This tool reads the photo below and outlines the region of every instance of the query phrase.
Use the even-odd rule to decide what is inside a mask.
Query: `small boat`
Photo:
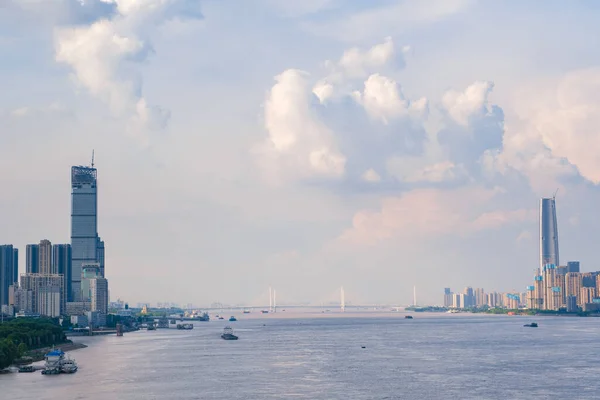
[[[34,372],[35,370],[34,366],[30,365],[26,365],[28,366],[21,366],[18,368],[18,372],[21,373]]]
[[[62,373],[66,373],[70,374],[71,373],[75,373],[78,369],[77,363],[72,359],[66,358],[68,359],[63,360],[60,370]]]
[[[412,319],[414,318],[410,315],[407,315],[403,318],[408,319]]]
[[[261,310],[261,313],[266,314],[270,312],[267,310]]]
[[[229,319],[230,322],[233,322],[238,320],[233,316],[232,315]]]
[[[189,330],[193,329],[193,324],[189,323],[185,323],[183,324],[178,324],[176,325],[177,329],[182,330]]]
[[[231,327],[227,326],[228,327],[225,327],[222,335],[221,336],[222,339],[227,340],[238,340],[238,336],[237,336],[233,334],[233,330]]]
[[[250,312],[250,310],[243,310],[244,315],[245,314],[249,314]]]
[[[155,327],[154,323],[151,323],[147,325],[147,329],[148,331],[152,330],[156,330],[156,325]]]
[[[222,320],[225,318],[221,316],[217,319]]]
[[[529,324],[525,324],[524,327],[538,327],[538,324],[535,322],[533,322]]]

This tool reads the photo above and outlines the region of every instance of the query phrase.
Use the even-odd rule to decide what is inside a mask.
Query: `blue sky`
[[[112,296],[135,302],[265,302],[269,284],[277,289],[279,302],[331,301],[342,284],[348,301],[410,303],[414,284],[422,302],[440,302],[443,286],[458,290],[467,285],[502,291],[524,289],[538,263],[537,212],[539,197],[552,195],[556,189],[562,262],[577,258],[585,271],[599,269],[595,237],[600,220],[595,209],[600,199],[599,117],[600,103],[599,7],[592,1],[565,2],[445,0],[411,1],[312,1],[76,0],[5,0],[0,8],[0,208],[3,212],[0,241],[22,247],[48,237],[54,243],[69,242],[69,166],[88,163],[94,148],[99,175],[99,231],[106,244],[106,269]]]

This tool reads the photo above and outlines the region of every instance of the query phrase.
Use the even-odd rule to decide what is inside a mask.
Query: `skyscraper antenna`
[[[558,187],[553,196],[553,199],[555,199],[557,194],[559,190],[559,189]]]
[[[95,151],[94,149],[92,153],[91,165],[92,169],[94,166],[94,159]]]

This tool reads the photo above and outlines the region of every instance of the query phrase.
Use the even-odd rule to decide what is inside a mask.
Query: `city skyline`
[[[582,1],[570,5],[568,14],[558,2],[403,1],[217,2],[170,0],[124,1],[8,0],[0,13],[0,49],[7,57],[0,70],[0,171],[2,223],[0,243],[11,243],[20,250],[19,272],[26,271],[26,244],[71,242],[70,166],[89,165],[93,148],[100,171],[96,230],[105,241],[110,295],[134,303],[165,301],[200,304],[253,302],[271,285],[282,303],[324,298],[342,285],[350,302],[411,304],[415,285],[420,304],[438,304],[443,287],[462,288],[467,284],[499,292],[522,291],[540,267],[539,201],[557,192],[561,263],[577,258],[588,272],[600,269],[595,234],[600,224],[600,163],[591,150],[600,137],[597,127],[600,60],[595,44],[600,9]],[[90,244],[83,256],[74,247],[72,257],[98,258],[102,243]]]

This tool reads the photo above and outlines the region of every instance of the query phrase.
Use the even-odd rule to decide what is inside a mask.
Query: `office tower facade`
[[[579,273],[580,271],[580,262],[578,261],[571,261],[567,262],[567,272],[575,273]]]
[[[39,244],[28,244],[26,247],[26,273],[31,274],[39,272]]]
[[[0,245],[0,306],[9,305],[9,287],[18,281],[18,251],[11,245]]]
[[[65,292],[67,296],[71,291],[71,274],[72,270],[71,266],[72,260],[72,253],[70,244],[55,244],[52,248],[52,268],[56,274],[63,275],[64,279]]]
[[[31,297],[32,311],[43,316],[56,317],[60,316],[65,311],[65,303],[64,276],[56,274],[25,274],[21,276],[21,282],[20,287],[25,291],[31,291]]]
[[[39,266],[38,273],[43,274],[48,274],[57,273],[53,271],[52,258],[52,245],[50,241],[46,239],[40,241],[38,248],[39,248]]]
[[[559,254],[558,231],[556,211],[556,205],[555,198],[542,198],[540,201],[540,215],[539,219],[540,229],[540,271],[548,264],[559,265]]]
[[[106,316],[108,309],[108,283],[106,279],[101,277],[89,279],[89,283],[91,302],[91,312],[99,312]]]
[[[104,264],[105,252],[104,241],[102,241],[99,236],[97,240],[96,255],[96,259],[99,265],[100,269],[100,273],[102,277],[105,277],[104,270]]]
[[[17,283],[19,278],[19,266],[18,268],[19,253],[18,249],[14,248],[13,249],[13,283]]]
[[[71,207],[71,249],[72,253],[71,272],[71,291],[68,297],[69,301],[81,302],[81,288],[82,266],[84,264],[97,262],[98,244],[97,221],[97,169],[92,167],[74,166],[71,170],[72,198]]]
[[[450,288],[444,288],[444,307],[450,308],[453,304],[453,294]]]
[[[92,279],[101,278],[100,263],[87,263],[82,266],[81,294],[81,299],[86,302],[90,302],[92,296],[90,286],[90,282]]]

